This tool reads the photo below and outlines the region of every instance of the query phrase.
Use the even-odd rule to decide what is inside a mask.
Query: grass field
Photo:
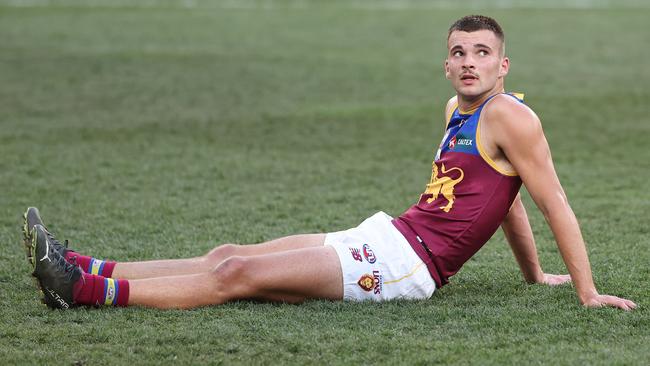
[[[626,1],[611,9],[609,1],[555,1],[534,8],[536,2],[469,2],[465,8],[452,2],[150,1],[133,4],[125,1],[0,1],[0,264],[0,364],[378,364],[541,364],[642,365],[650,360],[649,286],[650,153],[649,82],[650,7],[641,1]],[[242,302],[190,311],[158,311],[139,308],[114,308],[50,311],[40,304],[21,249],[20,216],[28,205],[37,205],[52,230],[81,252],[123,261],[200,255],[223,242],[253,243],[293,233],[333,231],[351,227],[380,209],[397,216],[418,198],[430,176],[430,164],[442,134],[442,108],[452,91],[442,72],[447,26],[459,16],[479,12],[496,17],[505,28],[512,65],[506,88],[523,92],[542,120],[558,172],[587,241],[596,284],[602,292],[631,298],[641,306],[634,312],[581,308],[571,286],[552,287],[525,285],[501,232],[429,301],[375,303],[335,303],[315,300],[299,305]],[[566,272],[543,216],[525,196],[544,270],[556,273]]]

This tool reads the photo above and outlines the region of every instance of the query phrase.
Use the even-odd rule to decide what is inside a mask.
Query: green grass
[[[620,8],[608,8],[608,1],[595,1],[593,9],[574,6],[536,9],[529,0],[513,8],[461,8],[450,2],[199,2],[158,1],[131,7],[128,2],[36,1],[25,7],[0,1],[0,239],[5,249],[0,257],[0,364],[233,364],[313,363],[318,364],[645,364],[649,358],[649,238],[650,120],[647,115],[650,8],[639,1],[625,1]],[[559,175],[584,231],[597,285],[600,291],[630,298],[641,306],[635,312],[581,308],[571,287],[525,286],[501,232],[429,301],[354,304],[311,301],[301,305],[238,303],[189,311],[159,311],[137,308],[50,311],[40,304],[23,256],[19,217],[28,205],[37,205],[52,230],[82,252],[123,261],[200,255],[221,242],[256,242],[294,233],[331,231],[352,227],[379,209],[397,216],[417,199],[429,177],[432,154],[442,135],[442,107],[452,92],[442,73],[447,26],[456,18],[476,11],[497,17],[505,28],[512,65],[507,89],[527,92],[527,101],[542,119]],[[545,271],[566,272],[550,232],[529,198],[525,197]]]

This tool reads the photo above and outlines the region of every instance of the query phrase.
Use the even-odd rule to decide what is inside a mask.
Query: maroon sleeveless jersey
[[[521,181],[516,172],[505,171],[497,166],[482,149],[480,138],[480,113],[492,96],[474,111],[462,114],[456,106],[448,120],[446,131],[432,165],[432,176],[418,202],[392,222],[404,236],[427,267],[438,288],[448,283],[448,278],[456,273],[466,261],[476,253],[494,234],[507,214],[521,186]],[[523,95],[512,96],[520,101]]]

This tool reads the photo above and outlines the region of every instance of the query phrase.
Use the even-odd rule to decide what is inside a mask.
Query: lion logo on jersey
[[[438,175],[438,167],[434,161],[432,167],[432,174],[430,182],[426,187],[424,194],[432,194],[431,198],[427,199],[427,203],[431,203],[438,198],[439,194],[442,194],[444,198],[448,201],[447,205],[439,207],[444,211],[448,212],[451,210],[454,203],[455,197],[453,193],[454,191],[454,187],[463,180],[464,176],[463,170],[457,167],[453,167],[447,170],[445,167],[444,162],[441,166],[441,174],[446,174],[440,177]],[[460,175],[454,179],[449,176],[444,176],[452,171],[457,171]]]

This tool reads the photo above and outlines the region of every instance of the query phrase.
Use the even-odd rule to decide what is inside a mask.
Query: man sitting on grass
[[[549,149],[538,116],[522,102],[523,95],[504,93],[504,79],[509,69],[509,60],[505,55],[504,35],[496,20],[482,16],[467,16],[456,21],[449,30],[444,70],[457,94],[447,102],[445,117],[446,131],[432,165],[432,176],[419,201],[394,220],[382,211],[363,221],[358,227],[339,232],[290,236],[255,245],[222,244],[201,257],[185,259],[127,262],[102,261],[70,250],[55,239],[44,226],[37,209],[29,208],[24,216],[24,235],[27,255],[44,296],[44,303],[53,308],[67,308],[78,305],[137,305],[158,308],[190,308],[220,304],[239,299],[254,299],[296,303],[309,299],[354,300],[427,299],[441,286],[502,227],[527,282],[556,285],[573,280],[580,302],[587,307],[612,306],[631,311],[636,306],[632,301],[598,293],[593,282],[589,261],[579,227],[555,172]],[[522,182],[547,220],[570,275],[544,274],[539,264],[532,232],[518,192]]]

